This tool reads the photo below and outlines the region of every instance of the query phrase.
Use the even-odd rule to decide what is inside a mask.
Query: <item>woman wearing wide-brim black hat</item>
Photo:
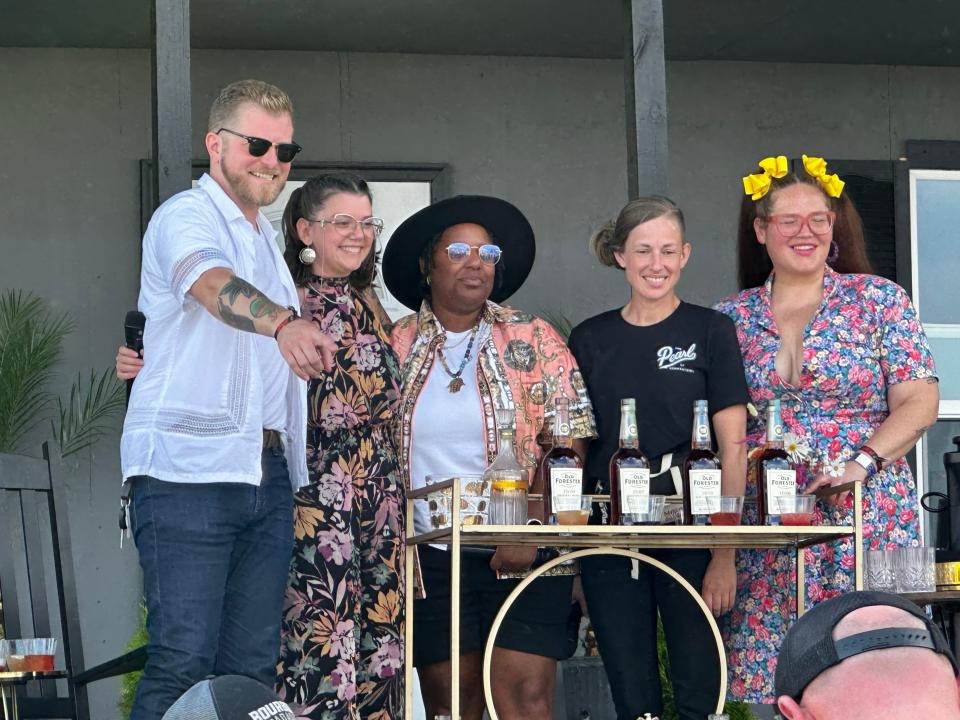
[[[473,224],[483,227],[503,254],[496,264],[495,281],[489,296],[490,301],[501,303],[515,293],[523,284],[532,268],[535,256],[535,241],[532,227],[521,211],[509,202],[491,196],[463,195],[439,201],[419,211],[404,221],[392,235],[385,250],[382,264],[384,281],[391,294],[411,310],[419,311],[422,298],[430,296],[424,289],[426,263],[442,232],[454,225]]]
[[[593,413],[580,373],[561,336],[543,320],[498,304],[520,288],[532,268],[535,252],[534,231],[521,211],[504,200],[483,196],[459,196],[437,203],[414,214],[395,231],[384,253],[383,275],[391,294],[417,313],[398,321],[390,338],[403,366],[398,457],[407,487],[422,488],[428,476],[480,475],[498,451],[494,411],[507,408],[514,412],[519,461],[533,471],[541,457],[536,438],[544,423],[551,424],[556,396],[569,397],[572,434],[581,440],[595,436]],[[498,632],[492,663],[494,699],[499,716],[551,720],[556,661],[573,653],[577,629],[569,627],[572,575],[540,578],[519,597]],[[525,548],[498,548],[494,556],[466,552],[461,559],[461,716],[466,720],[480,720],[483,712],[481,653],[495,614],[517,580],[497,580],[497,570],[524,570],[534,559]],[[420,561],[427,598],[415,601],[414,655],[428,716],[450,715],[450,562],[445,550],[421,545]],[[427,503],[417,503],[412,520],[417,534],[432,530]]]

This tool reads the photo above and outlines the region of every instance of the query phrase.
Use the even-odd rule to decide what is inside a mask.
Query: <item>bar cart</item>
[[[644,526],[560,525],[462,525],[460,519],[460,483],[453,478],[407,493],[407,517],[412,518],[414,502],[448,490],[451,494],[450,526],[415,536],[412,522],[408,523],[407,546],[432,543],[449,545],[451,566],[451,717],[460,717],[459,676],[460,554],[462,544],[486,546],[509,545],[530,545],[566,548],[572,550],[539,566],[518,584],[508,597],[496,616],[486,643],[483,661],[483,683],[487,712],[492,720],[497,720],[491,685],[491,660],[497,632],[511,605],[529,584],[558,564],[591,555],[606,554],[623,556],[655,567],[669,574],[696,600],[714,636],[720,663],[721,677],[716,712],[722,713],[727,689],[727,664],[719,629],[709,609],[694,588],[670,567],[641,551],[646,548],[793,548],[797,564],[797,614],[804,613],[804,554],[801,549],[850,537],[855,541],[855,588],[862,589],[863,538],[862,527],[862,484],[858,482],[833,487],[817,495],[853,492],[854,524],[841,526],[703,526],[657,525]],[[406,553],[406,593],[405,656],[406,718],[412,718],[414,595],[414,552]],[[604,502],[607,497],[594,495],[594,502]]]

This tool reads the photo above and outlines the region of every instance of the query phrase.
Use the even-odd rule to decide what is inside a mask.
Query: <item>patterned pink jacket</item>
[[[596,428],[592,407],[578,366],[560,335],[545,321],[530,314],[487,301],[481,320],[492,327],[487,339],[478,349],[478,388],[483,409],[488,461],[492,461],[497,451],[495,410],[514,406],[516,419],[516,440],[521,462],[533,472],[542,454],[536,437],[545,423],[552,429],[555,399],[559,393],[569,398],[572,433],[575,438],[596,438]],[[419,313],[402,318],[392,329],[391,343],[401,362],[402,393],[397,443],[399,464],[403,478],[409,488],[412,420],[417,401],[437,356],[437,350],[445,341],[445,332],[425,300]]]

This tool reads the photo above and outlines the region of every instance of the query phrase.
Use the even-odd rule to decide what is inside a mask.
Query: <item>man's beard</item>
[[[225,158],[221,156],[220,161],[220,167],[224,177],[237,198],[243,203],[261,208],[272,204],[282,191],[285,183],[280,175],[272,184],[261,184],[249,176],[246,170],[236,174],[227,165]]]

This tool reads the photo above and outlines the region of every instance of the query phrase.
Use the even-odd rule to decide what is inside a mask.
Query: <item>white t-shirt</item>
[[[451,393],[448,387],[452,377],[443,368],[439,357],[435,358],[426,382],[418,398],[412,421],[411,471],[410,475],[412,488],[424,487],[427,475],[445,475],[482,474],[487,465],[483,413],[477,378],[477,359],[481,337],[476,337],[470,357],[460,377],[465,384],[458,393]],[[460,333],[447,332],[444,353],[448,367],[455,372],[460,365],[469,343],[470,330]],[[414,527],[417,535],[432,530],[427,501],[416,501],[414,509]]]

